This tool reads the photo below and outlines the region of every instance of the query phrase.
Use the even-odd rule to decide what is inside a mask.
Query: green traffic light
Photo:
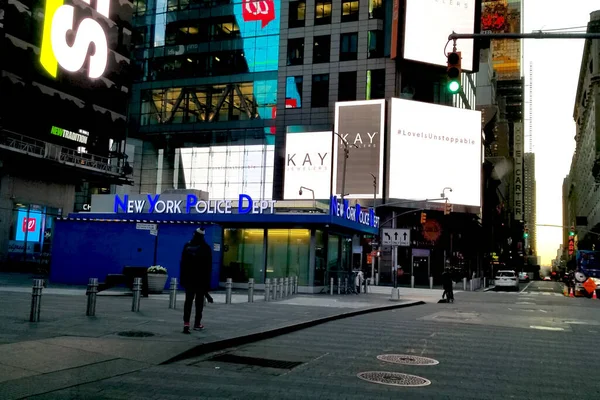
[[[527,233],[525,233],[524,236],[524,238],[528,238],[529,234]]]
[[[460,89],[460,84],[456,81],[451,81],[448,85],[448,89],[450,92],[451,93],[457,93]]]

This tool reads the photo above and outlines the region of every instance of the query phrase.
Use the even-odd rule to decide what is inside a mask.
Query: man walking
[[[446,266],[442,275],[443,292],[442,299],[446,298],[448,302],[452,302],[452,304],[454,300],[453,291],[453,284],[452,277],[449,265],[446,265]]]
[[[208,293],[210,286],[212,271],[212,252],[211,247],[205,242],[205,230],[199,227],[195,232],[191,240],[184,246],[181,259],[180,272],[180,280],[181,284],[185,289],[184,318],[184,334],[190,334],[190,320],[192,308],[195,298],[196,308],[194,330],[201,330],[205,327],[201,324],[205,295],[211,303],[212,299]]]

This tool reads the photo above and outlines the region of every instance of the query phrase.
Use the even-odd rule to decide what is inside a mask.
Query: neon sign
[[[94,79],[101,77],[105,71],[108,61],[108,43],[106,35],[101,25],[92,18],[84,18],[76,29],[74,25],[74,16],[75,8],[70,5],[64,5],[62,0],[46,0],[40,61],[45,70],[53,77],[57,77],[58,65],[70,72],[78,72],[83,68],[86,61],[89,46],[93,43],[96,51],[89,58],[88,77]],[[96,12],[109,19],[110,0],[96,0]],[[75,38],[71,46],[67,40],[67,35],[70,31],[75,32]],[[89,5],[92,0],[82,0]]]

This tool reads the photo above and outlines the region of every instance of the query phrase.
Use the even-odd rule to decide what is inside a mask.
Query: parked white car
[[[501,270],[497,272],[495,279],[495,284],[496,290],[501,289],[506,289],[519,290],[519,280],[515,271],[511,270]]]

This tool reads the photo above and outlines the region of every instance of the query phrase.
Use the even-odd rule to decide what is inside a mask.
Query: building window
[[[222,268],[220,274],[220,280],[224,282],[227,278],[231,278],[233,282],[247,282],[249,278],[254,278],[255,283],[264,283],[265,273],[263,253],[264,243],[264,229],[224,229],[224,246],[227,250],[223,254]]]
[[[285,108],[301,108],[302,106],[303,76],[294,76],[292,77],[286,77],[286,89]]]
[[[357,71],[352,71],[348,72],[339,72],[338,95],[338,101],[351,101],[356,100],[357,76]]]
[[[318,36],[314,37],[313,52],[313,64],[324,63],[328,63],[330,60],[331,36],[327,35],[325,36]]]
[[[343,0],[342,5],[342,14],[341,21],[343,22],[358,21],[359,17],[359,0]]]
[[[373,31],[368,31],[368,58],[378,58],[383,57],[384,39],[382,31],[377,30]]]
[[[344,61],[355,60],[357,59],[357,55],[358,33],[344,33],[346,34],[341,34],[340,39],[341,44],[340,45],[340,61]]]
[[[369,0],[369,19],[384,19],[384,13],[383,0]]]
[[[306,3],[305,1],[294,1],[289,3],[290,8],[289,11],[289,17],[288,26],[289,28],[304,27],[305,25]]]
[[[288,39],[288,57],[287,64],[288,66],[293,65],[302,65],[304,56],[304,38],[297,38],[295,39]]]
[[[312,75],[311,107],[327,107],[329,99],[329,74]]]
[[[325,0],[323,1],[317,1],[315,8],[315,25],[323,25],[331,23],[331,18],[332,4],[331,0]]]
[[[271,279],[292,276],[298,276],[298,283],[303,286],[308,285],[310,261],[310,245],[311,239],[310,230],[306,229],[269,229],[267,233],[267,272],[266,277]]]
[[[378,69],[376,70],[368,70],[367,73],[366,100],[376,99],[385,99],[385,69]]]

